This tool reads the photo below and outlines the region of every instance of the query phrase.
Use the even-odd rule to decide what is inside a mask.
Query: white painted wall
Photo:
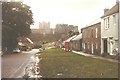
[[[114,49],[119,46],[117,45],[118,43],[119,42],[115,40],[118,40],[118,17],[119,19],[118,13],[114,13],[116,14],[113,14],[109,16],[103,17],[101,20],[101,39],[107,38],[108,44],[108,53],[110,53],[111,49],[110,51],[111,48],[110,43],[111,45],[110,41],[113,40],[113,44],[112,48]],[[106,18],[109,17],[109,28],[107,29],[105,29],[105,25],[104,20]],[[103,53],[103,40],[101,40],[101,53]],[[114,23],[114,19],[113,15],[117,16],[116,17],[116,23]],[[110,37],[113,37],[113,39],[108,38]]]

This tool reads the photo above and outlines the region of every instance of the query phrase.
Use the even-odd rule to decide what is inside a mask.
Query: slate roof
[[[119,3],[116,3],[113,7],[104,14],[101,18],[111,15],[115,13],[118,13],[119,11]]]
[[[64,41],[65,42],[69,42],[78,35],[75,35],[71,37]]]
[[[83,39],[82,38],[82,34],[77,35],[74,39],[73,37],[72,41]]]
[[[100,23],[101,23],[101,18],[100,18],[96,20],[87,25],[85,25],[87,26],[81,29],[84,29],[90,27],[94,27],[92,26]]]

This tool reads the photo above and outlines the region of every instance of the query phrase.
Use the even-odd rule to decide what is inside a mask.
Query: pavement
[[[95,55],[85,53],[72,50],[72,52],[77,54],[89,57],[98,59],[105,60],[111,62],[113,62],[120,63],[118,60],[107,58]]]

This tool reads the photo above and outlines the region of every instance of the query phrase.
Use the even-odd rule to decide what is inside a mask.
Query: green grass
[[[118,64],[116,63],[114,63],[102,60],[90,58],[91,57],[87,57],[76,54],[74,54],[71,52],[66,52],[60,49],[51,49],[43,51],[39,57],[43,59],[41,61],[40,64],[41,75],[45,78],[117,78],[118,76]]]

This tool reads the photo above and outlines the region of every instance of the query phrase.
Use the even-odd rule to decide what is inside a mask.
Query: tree
[[[3,25],[2,32],[2,46],[4,50],[2,51],[6,51],[7,48],[7,51],[11,51],[15,46],[16,48],[17,42],[17,37],[16,39],[17,36],[12,28],[11,28],[7,26]],[[8,36],[8,34],[9,34],[9,35]]]
[[[2,8],[2,17],[3,21],[2,26],[3,24],[2,29],[2,48],[7,48],[11,51],[12,49],[16,47],[18,41],[17,38],[23,36],[28,36],[31,32],[30,25],[34,23],[32,22],[34,22],[32,17],[33,15],[31,9],[30,11],[30,7],[25,4],[24,4],[20,2],[5,2],[1,5],[3,5]]]
[[[76,34],[72,31],[69,31],[69,37],[71,37]]]

